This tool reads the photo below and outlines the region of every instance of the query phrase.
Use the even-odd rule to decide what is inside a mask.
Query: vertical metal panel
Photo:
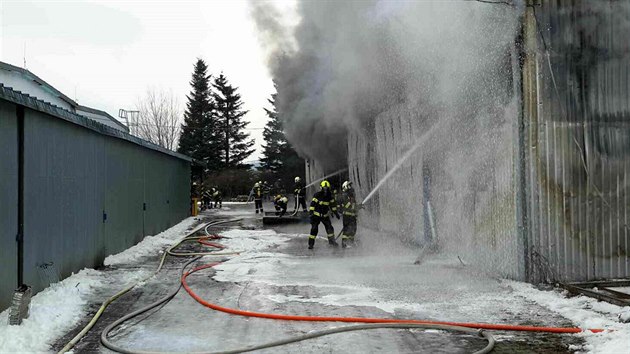
[[[18,183],[17,150],[18,144],[16,110],[15,105],[0,101],[0,277],[2,286],[0,286],[0,310],[9,307],[14,289],[17,288],[17,248],[16,243],[17,225]]]
[[[630,158],[630,74],[630,52],[627,37],[630,32],[630,6],[627,1],[542,1],[542,6],[536,8],[536,16],[539,33],[539,53],[536,60],[539,70],[536,77],[544,84],[538,86],[540,114],[537,122],[532,122],[532,131],[537,124],[540,133],[530,151],[532,161],[540,161],[533,168],[539,175],[530,177],[531,195],[540,195],[536,216],[540,223],[538,229],[531,224],[530,243],[535,246],[531,249],[533,281],[551,277],[555,280],[586,280],[629,276],[628,269],[627,196],[630,186],[627,182],[627,165]]]
[[[360,222],[378,220],[379,228],[399,235],[403,240],[420,243],[429,238],[424,236],[429,202],[432,210],[438,238],[438,248],[461,256],[464,260],[481,268],[514,278],[522,279],[523,268],[522,241],[517,236],[516,166],[518,153],[516,147],[516,103],[513,99],[513,83],[514,47],[493,43],[482,56],[489,61],[474,71],[449,73],[461,79],[453,91],[447,92],[445,97],[427,97],[423,90],[407,102],[394,102],[372,118],[370,129],[351,131],[348,146],[350,167],[356,162],[357,171],[350,175],[358,187],[359,200],[365,196],[388,171],[392,169],[409,148],[421,143],[417,152],[377,191],[378,200],[372,199],[367,205],[375,204],[378,214],[369,210],[360,218]],[[487,13],[479,14],[479,24],[497,32],[510,7],[489,7]],[[363,176],[372,176],[373,183],[366,183]],[[473,87],[483,81],[483,88]]]
[[[48,286],[47,279],[39,275],[39,266],[52,262],[63,278],[82,268],[100,265],[107,255],[119,252],[140,241],[144,235],[155,234],[188,216],[190,166],[188,162],[123,140],[98,134],[93,131],[40,112],[25,109],[25,282],[38,291]],[[0,108],[0,141],[3,145],[1,165],[0,199],[7,208],[0,217],[1,233],[0,243],[2,284],[0,288],[0,310],[8,305],[4,297],[11,293],[15,285],[16,264],[14,248],[15,236],[15,207],[10,207],[18,187],[10,188],[16,179],[17,169],[14,165],[18,154],[9,146],[15,138],[12,128],[15,124],[15,105],[1,103]],[[147,212],[149,224],[143,232],[143,219]],[[142,206],[146,201],[148,205],[146,212]]]

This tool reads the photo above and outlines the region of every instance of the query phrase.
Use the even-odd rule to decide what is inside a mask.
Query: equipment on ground
[[[29,311],[32,294],[32,290],[30,286],[25,285],[21,285],[14,293],[9,314],[9,325],[20,325],[24,319],[28,318],[30,314]]]

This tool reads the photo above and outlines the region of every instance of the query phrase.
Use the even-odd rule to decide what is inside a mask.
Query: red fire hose
[[[268,319],[294,321],[329,322],[377,323],[407,323],[430,324],[446,325],[493,330],[514,331],[546,332],[551,333],[579,333],[586,330],[576,327],[547,327],[495,324],[453,322],[443,321],[431,321],[407,319],[372,318],[350,317],[307,316],[277,314],[272,314],[240,310],[225,307],[214,304],[204,300],[191,289],[187,282],[187,277],[195,272],[212,267],[220,263],[205,264],[183,274],[181,281],[182,285],[191,297],[204,306],[214,310],[240,316],[264,318]],[[595,333],[605,331],[602,329],[588,329],[588,331]]]

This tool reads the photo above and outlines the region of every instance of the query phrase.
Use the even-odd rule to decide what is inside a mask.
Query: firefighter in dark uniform
[[[346,248],[350,244],[354,244],[357,227],[357,212],[360,207],[357,207],[354,190],[351,182],[345,181],[342,186],[342,189],[344,197],[341,206],[343,217],[343,227],[341,236],[342,238],[342,248]]]
[[[295,176],[294,194],[296,202],[296,210],[301,206],[304,212],[306,212],[305,194],[306,190],[303,183],[302,182],[300,176],[296,177]]]
[[[211,195],[210,191],[206,189],[202,194],[202,208],[205,209],[211,208],[211,206],[212,206],[210,201],[211,199]]]
[[[276,214],[280,217],[282,217],[286,212],[288,204],[288,199],[287,197],[280,194],[278,194],[274,199],[274,206],[276,210]]]
[[[258,182],[254,184],[253,191],[254,197],[256,212],[256,214],[258,214],[260,209],[260,213],[263,213],[263,207],[262,200],[263,194],[262,183]]]
[[[214,203],[214,208],[222,208],[222,195],[217,186],[212,189],[212,195]]]
[[[313,249],[316,237],[318,233],[318,226],[320,222],[323,224],[327,233],[329,244],[333,246],[338,246],[338,245],[335,239],[334,230],[329,217],[331,211],[339,219],[340,217],[337,211],[337,207],[331,191],[330,184],[326,179],[320,183],[321,190],[315,193],[310,204],[309,213],[311,221],[311,230],[309,238],[308,247],[309,249]]]

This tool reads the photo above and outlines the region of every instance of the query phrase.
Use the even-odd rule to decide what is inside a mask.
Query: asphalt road
[[[207,212],[203,214],[204,221],[225,217],[244,217],[236,226],[226,226],[217,232],[244,235],[249,243],[258,239],[267,246],[246,253],[218,268],[201,271],[191,276],[189,282],[199,295],[220,305],[254,311],[301,315],[406,318],[433,320],[555,326],[572,326],[568,320],[513,293],[510,288],[499,280],[476,272],[451,257],[440,255],[429,256],[421,265],[413,265],[418,252],[387,236],[360,230],[361,245],[350,249],[330,248],[324,239],[318,239],[314,250],[307,250],[307,236],[309,225],[263,227],[261,220],[253,214],[253,205],[229,205],[229,210]],[[153,351],[220,351],[307,333],[312,331],[345,325],[338,323],[292,322],[234,316],[202,307],[182,290],[172,301],[148,316],[130,322],[113,334],[112,340],[128,348]],[[333,335],[262,351],[270,353],[434,353],[438,352],[469,353],[485,346],[485,340],[468,335],[438,331],[379,329]],[[102,329],[116,319],[161,297],[178,284],[179,271],[185,259],[171,257],[160,274],[112,304],[97,325],[75,348],[75,352],[109,352],[98,342]],[[492,332],[498,341],[494,353],[567,353],[571,344],[579,345],[583,342],[576,336],[540,333]],[[95,313],[102,301],[123,287],[126,272],[140,268],[155,269],[159,258],[157,254],[130,264],[103,268],[108,275],[107,285],[94,293],[90,314]],[[58,340],[54,347],[57,351],[88,322],[91,316],[86,316],[77,327]],[[192,243],[182,246],[184,250],[203,250],[201,246]],[[262,229],[273,229],[278,236],[266,236]],[[235,237],[227,242],[236,244],[239,240]]]

